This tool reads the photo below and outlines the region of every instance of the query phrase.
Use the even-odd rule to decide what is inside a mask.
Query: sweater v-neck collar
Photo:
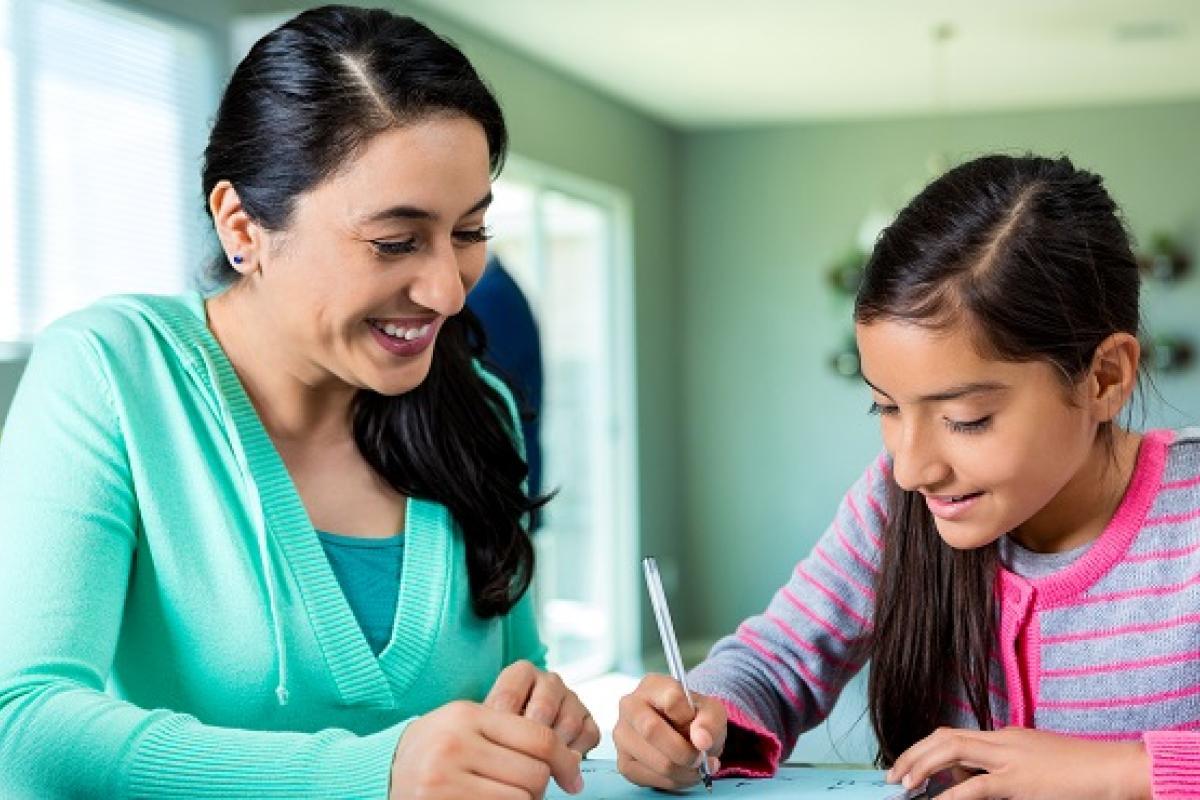
[[[179,302],[170,298],[139,298],[152,315],[159,317],[173,336],[175,349],[190,360],[192,369],[205,377],[209,371],[194,349],[202,347],[217,374],[206,377],[211,390],[221,393],[236,427],[230,444],[241,447],[260,496],[269,541],[275,543],[298,588],[308,618],[344,703],[392,708],[418,676],[433,651],[454,563],[453,525],[445,506],[418,498],[408,499],[405,524],[406,556],[402,565],[398,600],[391,640],[376,659],[349,606],[287,469],[222,348],[208,328],[202,296],[192,293]]]

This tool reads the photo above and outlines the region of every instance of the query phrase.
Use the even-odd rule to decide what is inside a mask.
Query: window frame
[[[540,228],[545,193],[552,192],[602,208],[612,223],[607,247],[609,272],[607,279],[609,342],[609,373],[612,379],[608,401],[612,414],[609,425],[613,475],[609,476],[618,497],[610,498],[614,540],[609,542],[610,580],[605,588],[612,616],[611,652],[603,663],[582,662],[583,666],[563,676],[577,682],[615,671],[637,670],[641,662],[641,631],[639,562],[640,544],[637,446],[636,367],[633,272],[633,206],[627,194],[616,188],[537,161],[517,153],[508,154],[501,178],[528,185],[535,193],[533,257],[541,270],[544,234]]]

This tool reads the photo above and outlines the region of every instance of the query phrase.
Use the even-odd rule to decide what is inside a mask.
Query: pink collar
[[[1148,513],[1159,490],[1167,456],[1167,448],[1176,436],[1172,430],[1151,430],[1143,435],[1130,483],[1112,519],[1101,534],[1078,560],[1061,571],[1030,581],[1024,579],[1001,567],[999,573],[1001,593],[1005,598],[1024,593],[1023,587],[1031,586],[1036,590],[1035,608],[1041,609],[1071,604],[1078,595],[1085,591],[1122,560],[1143,526]]]

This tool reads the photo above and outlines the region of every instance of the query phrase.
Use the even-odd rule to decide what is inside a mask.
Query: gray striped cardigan
[[[998,722],[1100,740],[1143,740],[1150,754],[1155,798],[1200,798],[1200,428],[1181,432],[1151,431],[1143,438],[1131,483],[1107,529],[1066,566],[1044,574],[1022,568],[1021,559],[1007,559],[997,575],[1000,638],[991,689],[992,715]],[[822,722],[848,679],[861,667],[857,652],[871,628],[890,464],[882,455],[845,495],[830,527],[761,614],[745,620],[734,634],[721,640],[688,678],[694,690],[719,697],[728,710],[733,736],[750,745],[747,756],[723,764],[724,774],[770,775],[802,732]],[[958,727],[976,727],[961,691],[945,710],[946,723]]]

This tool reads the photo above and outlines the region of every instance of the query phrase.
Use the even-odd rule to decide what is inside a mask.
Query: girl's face
[[[855,327],[864,376],[872,391],[873,411],[880,414],[884,445],[893,458],[894,479],[901,488],[923,494],[942,538],[955,549],[977,548],[1023,526],[1035,531],[1039,549],[1054,549],[1053,537],[1072,533],[1068,529],[1053,533],[1065,519],[1054,498],[1074,493],[1067,490],[1073,479],[1090,480],[1089,460],[1095,460],[1098,425],[1082,382],[1077,389],[1067,389],[1055,367],[1043,362],[1016,363],[986,359],[978,354],[969,332],[960,324],[939,331],[900,321],[878,321]]]
[[[313,384],[331,376],[346,384],[391,396],[407,392],[426,379],[440,325],[463,308],[466,294],[482,274],[486,257],[484,214],[491,199],[489,153],[483,127],[466,117],[434,117],[379,134],[350,162],[320,185],[300,197],[287,231],[268,233],[259,255],[261,265],[252,278],[260,301],[256,306],[280,337],[279,346],[288,363]]]

